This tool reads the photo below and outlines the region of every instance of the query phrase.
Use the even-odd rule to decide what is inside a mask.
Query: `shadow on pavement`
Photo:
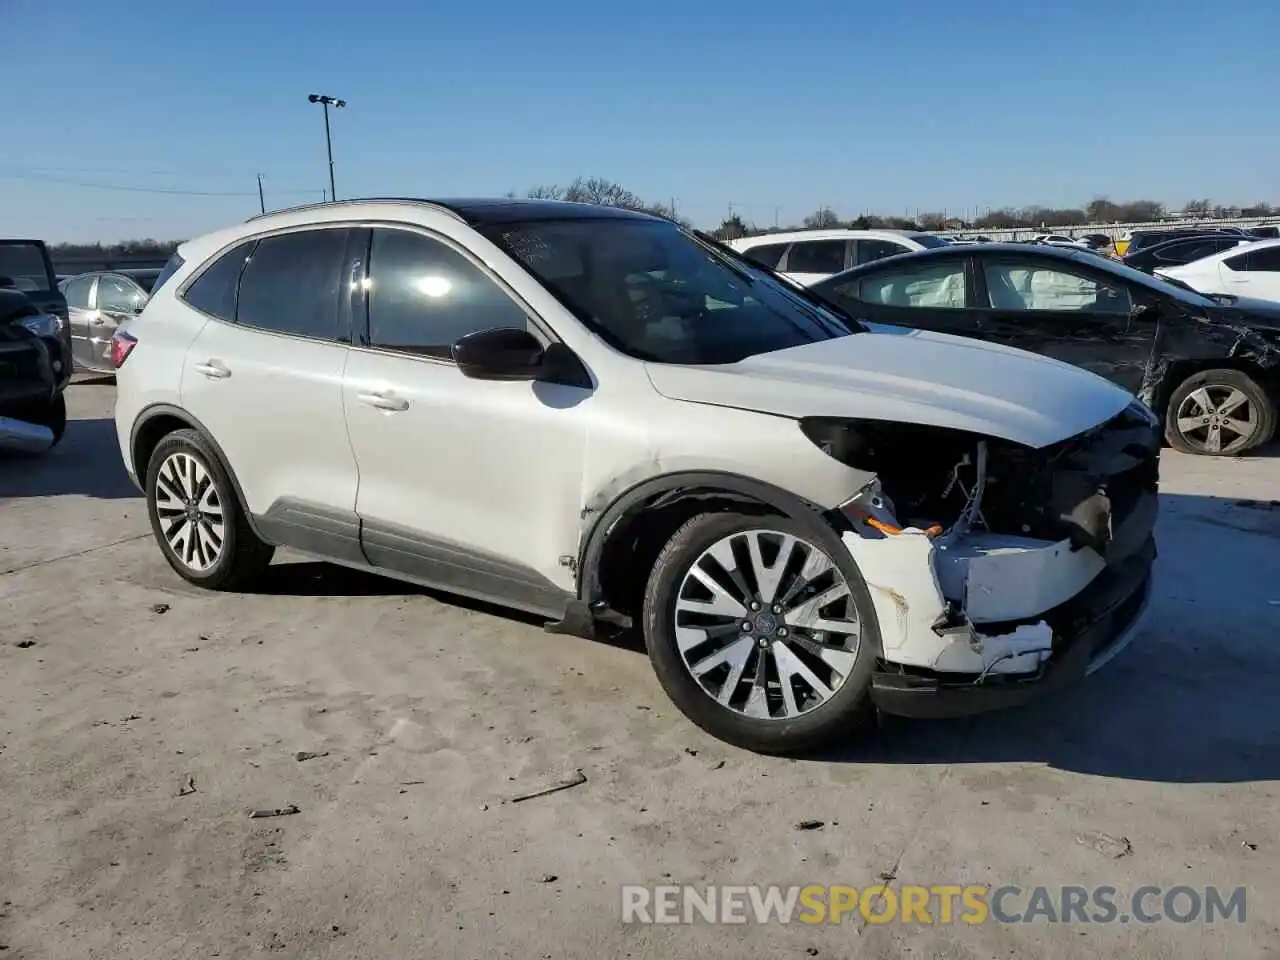
[[[76,495],[105,499],[127,499],[141,496],[126,474],[119,450],[114,421],[110,418],[70,420],[59,444],[44,453],[27,455],[0,452],[0,498],[50,497],[66,495]]]

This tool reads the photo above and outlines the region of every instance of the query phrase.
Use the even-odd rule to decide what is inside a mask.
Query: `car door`
[[[1236,256],[1227,258],[1221,263],[1222,291],[1236,296],[1280,301],[1280,244],[1247,250]]]
[[[847,241],[843,239],[815,239],[794,242],[786,254],[785,261],[780,272],[789,279],[802,286],[809,286],[846,269],[847,263]]]
[[[97,315],[93,303],[94,288],[97,281],[97,275],[89,274],[75,277],[67,282],[64,291],[68,306],[68,323],[71,337],[73,361],[78,365],[88,367],[94,366],[89,345],[90,330]]]
[[[357,472],[343,408],[342,381],[350,340],[351,292],[346,264],[354,232],[340,224],[272,235],[235,246],[182,290],[181,297],[209,318],[186,352],[180,395],[182,406],[197,418],[224,452],[263,535],[272,541],[340,559],[362,561],[355,511]]]
[[[98,277],[95,295],[96,308],[88,324],[84,365],[97,370],[110,370],[110,340],[120,325],[140,313],[148,298],[146,292],[130,278],[119,274],[105,273]]]
[[[1083,367],[1135,393],[1141,388],[1143,377],[1155,340],[1157,318],[1152,314],[1136,315],[1134,293],[1117,279],[1065,259],[1007,254],[980,257],[974,275],[980,286],[979,322],[983,338]]]
[[[371,562],[445,588],[544,613],[555,605],[546,598],[574,589],[573,559],[577,553],[576,530],[565,532],[558,518],[580,512],[587,425],[593,415],[591,386],[552,382],[478,380],[464,376],[452,359],[451,345],[465,334],[500,328],[528,329],[547,344],[552,338],[508,287],[455,239],[407,227],[374,227],[370,240],[366,331],[363,345],[352,350],[343,386],[347,423],[361,473],[356,507],[362,522],[364,551]]]
[[[818,292],[831,298],[860,319],[902,327],[929,330],[965,336],[979,336],[972,311],[968,310],[971,283],[967,256],[951,254],[886,264],[883,268],[858,272],[847,279],[836,278],[816,288]]]

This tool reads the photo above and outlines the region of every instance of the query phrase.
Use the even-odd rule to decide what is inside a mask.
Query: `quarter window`
[[[341,339],[339,327],[339,289],[348,231],[344,229],[317,229],[269,237],[261,240],[246,264],[240,283],[235,319],[242,325],[289,335],[332,341]]]
[[[991,305],[994,309],[1021,311],[1060,311],[1129,315],[1132,308],[1131,296],[1125,288],[1100,282],[1091,278],[1034,263],[987,263],[983,267]]]
[[[959,309],[966,307],[965,260],[953,260],[942,263],[892,270],[848,284],[836,290],[838,294],[868,303],[914,308]]]
[[[183,297],[190,305],[216,318],[230,322],[235,320],[237,289],[244,266],[257,241],[253,240],[240,244],[221,256],[198,277],[186,290]]]
[[[845,240],[823,240],[798,242],[792,246],[788,255],[786,271],[790,273],[811,273],[829,275],[843,271],[845,260]]]
[[[418,233],[391,229],[374,229],[370,260],[369,327],[371,345],[450,359],[452,344],[466,334],[497,328],[528,328],[528,318],[524,310],[479,267],[448,245]]]

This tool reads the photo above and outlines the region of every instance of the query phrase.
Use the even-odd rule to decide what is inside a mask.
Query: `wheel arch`
[[[155,449],[164,437],[177,430],[190,429],[197,431],[213,452],[230,480],[241,511],[253,533],[265,542],[250,511],[238,478],[220,445],[200,420],[181,408],[165,403],[157,403],[144,408],[135,421],[130,433],[129,448],[134,471],[145,493],[146,477],[150,459]]]
[[[696,513],[732,510],[780,514],[811,525],[818,536],[824,533],[837,549],[839,517],[808,500],[773,485],[743,475],[719,471],[682,471],[646,479],[614,495],[606,507],[597,511],[588,506],[583,515],[597,514],[582,541],[578,559],[579,598],[590,608],[612,610],[632,617],[637,611],[652,563],[675,531]]]

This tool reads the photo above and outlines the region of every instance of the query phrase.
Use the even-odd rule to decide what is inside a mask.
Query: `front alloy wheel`
[[[829,556],[815,545],[783,531],[750,530],[727,535],[703,551],[684,576],[675,606],[676,639],[684,665],[705,691],[723,706],[749,717],[766,720],[794,718],[825,703],[847,680],[856,661],[860,629],[849,586]]]
[[[840,554],[838,538],[788,518],[717,513],[695,517],[678,530],[655,563],[645,596],[644,619],[647,648],[661,683],[687,717],[717,737],[746,748],[771,753],[800,752],[829,742],[846,733],[869,707],[870,680],[879,648],[878,626],[867,588],[851,558]]]
[[[1207,371],[1189,378],[1173,394],[1169,407],[1166,434],[1171,445],[1183,452],[1212,456],[1234,456],[1268,440],[1273,432],[1275,412],[1266,395],[1253,380],[1241,371],[1224,369]]]

